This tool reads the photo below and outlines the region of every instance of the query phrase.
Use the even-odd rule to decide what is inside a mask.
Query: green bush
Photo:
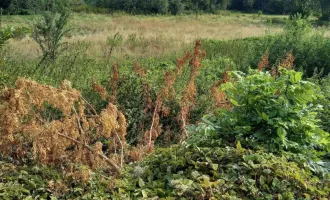
[[[234,110],[218,110],[214,116],[206,117],[205,122],[210,126],[207,130],[202,124],[198,132],[202,134],[209,129],[214,133],[215,137],[225,141],[225,145],[232,145],[239,141],[246,147],[254,149],[264,149],[271,152],[280,154],[282,150],[303,154],[310,158],[314,159],[324,152],[328,152],[330,148],[329,134],[320,127],[317,113],[323,109],[320,106],[312,104],[316,99],[323,98],[320,94],[320,88],[316,85],[310,82],[302,80],[302,73],[282,68],[279,70],[280,76],[275,79],[269,72],[261,72],[251,69],[248,75],[240,72],[230,72],[233,82],[229,82],[221,86],[222,90],[226,92],[228,100],[234,105]]]

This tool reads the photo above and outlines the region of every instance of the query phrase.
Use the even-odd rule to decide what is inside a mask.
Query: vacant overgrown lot
[[[53,60],[41,62],[44,53],[33,39],[32,31],[9,35],[16,36],[1,46],[0,81],[0,174],[0,199],[150,199],[329,199],[330,143],[329,133],[330,73],[330,39],[326,36],[327,28],[311,26],[310,21],[297,17],[291,20],[286,16],[271,16],[220,11],[217,15],[147,16],[79,14],[72,14],[68,26],[72,29],[63,39],[63,52]],[[39,16],[3,16],[2,25],[25,26],[29,27]]]

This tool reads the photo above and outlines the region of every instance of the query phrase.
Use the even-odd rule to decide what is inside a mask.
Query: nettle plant
[[[286,152],[301,153],[311,158],[316,158],[329,151],[330,147],[330,141],[329,134],[320,128],[317,113],[323,109],[322,106],[313,104],[317,98],[323,98],[319,91],[320,87],[310,82],[302,80],[302,73],[292,70],[284,68],[279,68],[275,73],[256,70],[250,70],[248,74],[236,71],[228,73],[230,81],[221,85],[221,89],[226,93],[228,99],[233,105],[233,109],[218,109],[214,115],[210,115],[204,118],[204,122],[197,127],[197,131],[216,138],[221,138],[224,143],[230,144],[236,144],[239,140],[246,148],[257,149],[263,149],[275,153]]]

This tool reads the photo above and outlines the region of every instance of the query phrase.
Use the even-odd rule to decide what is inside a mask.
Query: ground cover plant
[[[182,16],[131,16],[124,14],[101,15],[91,14],[72,14],[60,23],[61,15],[54,11],[53,16],[41,18],[30,16],[4,16],[4,25],[25,26],[29,28],[1,28],[0,105],[0,199],[7,199],[330,199],[330,172],[329,104],[329,69],[327,55],[329,44],[326,29],[315,28],[305,16],[272,16],[224,12],[216,15]],[[243,32],[240,36],[233,36],[233,30],[244,23]],[[158,24],[169,26],[167,35],[154,36],[165,31]],[[40,46],[31,39],[37,34],[41,34]],[[274,19],[280,19],[281,23],[276,25],[268,22]],[[265,29],[273,30],[270,34],[264,33]],[[28,26],[28,20],[37,26]],[[134,28],[125,28],[129,23]],[[192,31],[192,23],[196,24]]]

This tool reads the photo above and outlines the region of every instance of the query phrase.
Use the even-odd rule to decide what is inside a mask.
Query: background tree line
[[[93,6],[108,8],[113,11],[123,11],[135,14],[175,14],[173,15],[197,12],[213,13],[219,10],[234,10],[248,12],[254,12],[259,11],[270,14],[293,14],[300,13],[302,16],[307,17],[313,14],[323,19],[329,19],[330,7],[330,0],[147,0],[86,0],[86,3]]]
[[[56,9],[59,11],[63,8],[67,8],[70,6],[78,5],[76,4],[79,2],[83,3],[83,1],[77,0],[0,0],[0,8],[2,8],[4,14],[16,14],[21,15],[34,14],[39,13],[43,11],[47,11]]]
[[[112,12],[118,11],[122,11],[133,14],[174,14],[172,15],[195,13],[213,13],[219,10],[234,10],[248,12],[255,12],[257,11],[270,14],[293,14],[300,13],[302,16],[307,17],[313,14],[324,20],[330,20],[330,0],[68,0],[67,3],[76,6],[90,6],[107,9]],[[36,8],[38,4],[45,5],[45,2],[52,2],[55,0],[1,0],[0,5],[7,13],[16,14],[28,14]]]

